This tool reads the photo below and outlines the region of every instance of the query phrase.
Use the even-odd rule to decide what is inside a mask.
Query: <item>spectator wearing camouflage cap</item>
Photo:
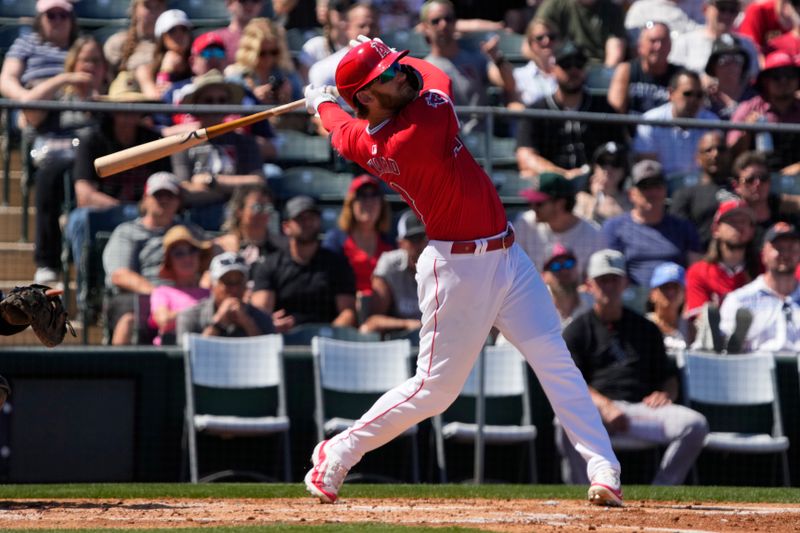
[[[605,239],[598,225],[577,216],[573,213],[576,195],[573,183],[560,174],[549,172],[539,174],[537,187],[522,191],[521,196],[529,202],[530,209],[520,214],[514,224],[517,241],[529,256],[538,270],[542,270],[555,245],[559,243],[573,251],[577,260],[577,270],[581,282],[589,256],[597,250],[605,247]]]
[[[667,191],[663,168],[657,161],[644,160],[633,166],[629,197],[633,205],[632,211],[604,222],[603,230],[609,247],[622,252],[625,258],[628,270],[628,276],[634,284],[644,288],[648,288],[653,270],[660,262],[672,261],[684,267],[699,259],[701,250],[696,230],[690,222],[667,213],[665,209]]]

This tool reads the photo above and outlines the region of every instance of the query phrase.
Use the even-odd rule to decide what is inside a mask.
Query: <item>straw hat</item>
[[[131,72],[124,71],[119,73],[115,79],[111,82],[107,95],[98,96],[97,100],[106,102],[127,103],[153,103],[159,101],[148,97],[142,93]]]
[[[202,241],[196,238],[186,226],[182,225],[175,225],[166,232],[163,239],[162,245],[164,253],[164,258],[159,273],[160,277],[165,278],[171,278],[170,249],[180,243],[184,241],[200,251],[200,264],[197,272],[204,272],[207,268],[211,258],[212,244],[210,241]]]

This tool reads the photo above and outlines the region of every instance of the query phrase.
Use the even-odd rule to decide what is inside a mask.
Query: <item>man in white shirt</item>
[[[597,225],[573,214],[576,194],[572,183],[563,176],[552,172],[544,172],[538,175],[538,188],[521,191],[521,195],[530,202],[531,209],[522,213],[514,223],[517,241],[527,253],[539,271],[542,271],[546,261],[552,256],[554,247],[559,244],[573,251],[577,262],[578,281],[582,282],[589,257],[596,251],[606,247],[605,237]]]
[[[728,337],[736,330],[737,314],[741,317],[741,309],[748,309],[752,318],[752,322],[745,336],[743,347],[744,351],[759,351],[800,350],[800,287],[794,274],[800,261],[800,234],[794,226],[785,222],[778,222],[767,231],[761,255],[765,272],[750,283],[728,294],[720,309],[720,328]]]

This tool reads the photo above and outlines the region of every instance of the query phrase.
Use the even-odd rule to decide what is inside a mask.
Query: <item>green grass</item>
[[[0,499],[126,498],[302,498],[309,497],[301,484],[218,484],[74,484],[44,485],[0,485]],[[351,484],[344,487],[341,494],[342,498],[440,498],[444,499],[465,498],[509,499],[585,499],[585,487],[558,485],[374,485]],[[797,503],[800,499],[800,489],[791,488],[735,487],[697,487],[689,486],[675,487],[625,486],[626,501],[654,500],[687,502],[752,502]]]

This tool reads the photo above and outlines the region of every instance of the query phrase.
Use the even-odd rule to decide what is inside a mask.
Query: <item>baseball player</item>
[[[352,427],[316,445],[312,457],[313,467],[304,478],[307,489],[323,503],[334,503],[347,472],[367,453],[393,439],[409,427],[446,409],[457,397],[493,325],[519,349],[534,370],[571,442],[588,464],[589,500],[596,504],[621,506],[620,467],[585,383],[562,339],[559,319],[544,283],[523,250],[514,243],[514,233],[494,186],[459,138],[459,124],[452,104],[450,79],[441,71],[425,61],[407,57],[408,51],[395,51],[379,40],[361,36],[337,66],[335,86],[307,87],[305,93],[309,113],[318,113],[335,149],[387,183],[399,193],[424,223],[430,240],[417,262],[418,294],[422,317],[416,375],[382,396]],[[356,111],[358,119],[350,116],[336,104],[336,92]]]
[[[55,290],[43,285],[32,284],[28,286],[14,287],[5,298],[0,291],[0,335],[9,336],[21,332],[30,325],[38,339],[47,347],[54,347],[62,342],[67,331],[76,336],[60,297],[62,290]],[[8,396],[11,392],[10,387],[6,379],[0,375],[0,410],[3,406]]]

